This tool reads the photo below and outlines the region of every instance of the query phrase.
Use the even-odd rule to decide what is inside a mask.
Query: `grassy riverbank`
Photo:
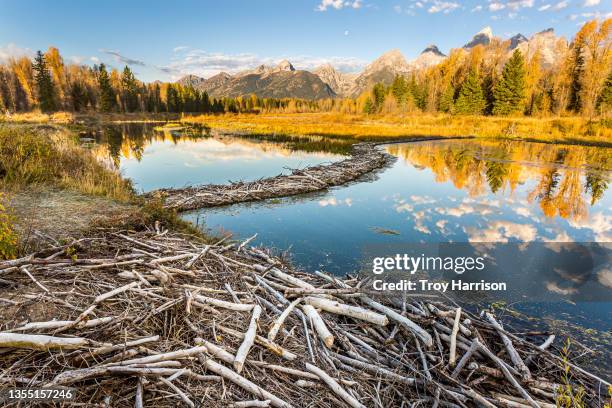
[[[161,202],[143,200],[137,196],[129,180],[123,178],[120,172],[100,162],[88,149],[81,146],[75,133],[66,127],[54,124],[36,125],[28,124],[0,123],[0,259],[18,256],[32,249],[41,236],[59,240],[84,234],[94,226],[115,226],[138,229],[157,221],[175,230],[201,236],[200,231],[187,222],[181,220],[174,212],[162,208]]]
[[[612,145],[612,121],[603,119],[591,121],[577,117],[543,118],[473,116],[428,115],[384,116],[348,115],[328,113],[302,113],[298,114],[262,114],[256,115],[240,114],[185,116],[181,120],[185,123],[200,124],[215,128],[256,134],[317,135],[365,140],[385,138],[401,138],[421,136],[471,136],[493,138],[502,137],[558,143],[569,143],[603,145]]]

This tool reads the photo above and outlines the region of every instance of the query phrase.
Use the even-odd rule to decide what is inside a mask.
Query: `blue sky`
[[[297,68],[307,69],[324,62],[330,62],[345,71],[355,71],[390,49],[399,48],[409,60],[431,43],[437,44],[443,52],[462,45],[474,34],[486,26],[491,26],[495,35],[505,38],[519,32],[528,35],[553,26],[558,34],[571,38],[585,20],[597,17],[611,17],[612,0],[364,0],[234,1],[184,1],[138,0],[132,1],[0,0],[0,61],[15,55],[28,54],[51,45],[57,46],[67,61],[91,64],[101,62],[120,68],[128,63],[142,80],[171,80],[189,72],[207,77],[221,70],[231,72],[254,67],[262,63],[272,64],[287,57]]]

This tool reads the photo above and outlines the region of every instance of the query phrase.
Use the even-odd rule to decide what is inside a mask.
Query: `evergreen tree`
[[[43,54],[41,51],[38,51],[34,61],[33,67],[35,74],[35,79],[38,96],[38,100],[39,108],[44,112],[50,112],[56,110],[56,98],[54,85]]]
[[[380,83],[378,83],[374,85],[372,92],[373,96],[374,110],[377,112],[379,112],[383,106],[386,95],[386,90],[384,84]]]
[[[573,45],[573,52],[570,69],[571,69],[570,78],[571,82],[569,96],[568,109],[578,113],[581,108],[581,103],[580,96],[582,92],[582,85],[581,78],[582,78],[585,66],[584,53],[584,40],[580,37]]]
[[[130,68],[126,65],[123,71],[121,79],[122,94],[123,105],[123,109],[127,112],[133,112],[137,110],[139,106],[138,95],[138,85],[134,75]]]
[[[450,83],[444,90],[441,95],[439,101],[438,110],[445,113],[452,113],[454,109],[454,89]]]
[[[100,64],[99,68],[98,77],[98,84],[100,93],[99,102],[99,110],[103,112],[110,112],[114,110],[116,106],[116,100],[115,93],[112,87],[110,80],[109,75],[104,64]]]
[[[602,115],[606,115],[612,112],[612,70],[608,76],[605,82],[597,103],[599,110]]]
[[[374,104],[371,98],[369,97],[368,97],[365,102],[364,107],[364,113],[369,114],[371,114],[375,112],[375,109]]]
[[[524,111],[525,87],[525,61],[520,51],[516,49],[512,56],[504,66],[501,79],[496,85],[493,91],[494,100],[493,107],[493,114],[498,115],[507,115]]]
[[[494,98],[493,92],[494,90],[494,81],[493,74],[492,72],[484,76],[482,83],[482,88],[486,103],[484,113],[488,115],[493,114]]]
[[[463,83],[460,90],[459,95],[455,104],[455,112],[461,114],[465,114],[478,115],[483,114],[486,104],[478,73],[473,69]]]
[[[170,84],[167,89],[166,102],[168,112],[181,112],[181,99],[178,91],[174,84]]]
[[[70,89],[70,98],[74,111],[78,112],[82,110],[86,107],[87,103],[88,96],[85,89],[79,81],[76,81],[71,84]]]
[[[398,74],[394,79],[394,80],[391,86],[391,92],[400,106],[404,106],[407,101],[408,89],[408,85],[404,77]]]

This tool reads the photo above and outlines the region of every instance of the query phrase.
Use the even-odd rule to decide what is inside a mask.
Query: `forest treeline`
[[[487,46],[479,45],[468,51],[456,49],[440,64],[408,76],[397,76],[391,85],[379,83],[358,97],[315,100],[262,98],[254,95],[232,98],[215,98],[189,85],[157,82],[145,83],[137,80],[128,65],[122,71],[110,69],[103,64],[91,66],[65,63],[57,48],[51,47],[44,53],[39,51],[33,60],[26,57],[12,59],[0,66],[0,111],[20,112],[38,109],[44,112],[64,111],[83,112],[163,112],[216,113],[239,112],[336,112],[350,114],[392,114],[422,112],[480,115],[521,115],[540,116],[570,114],[592,117],[597,115],[610,116],[612,109],[612,19],[595,20],[585,23],[568,46],[563,40],[558,43],[554,65],[543,67],[541,50],[529,50],[529,55],[522,55],[518,48],[508,59],[507,42],[494,40]]]

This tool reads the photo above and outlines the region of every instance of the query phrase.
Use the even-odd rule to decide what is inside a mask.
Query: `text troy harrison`
[[[465,282],[461,280],[452,280],[448,282],[434,282],[427,280],[418,280],[414,281],[408,280],[403,280],[396,282],[385,282],[382,280],[374,280],[372,284],[374,289],[378,291],[428,291],[447,292],[448,290],[455,291],[507,291],[507,284],[504,282],[487,282],[483,280],[479,282]]]

